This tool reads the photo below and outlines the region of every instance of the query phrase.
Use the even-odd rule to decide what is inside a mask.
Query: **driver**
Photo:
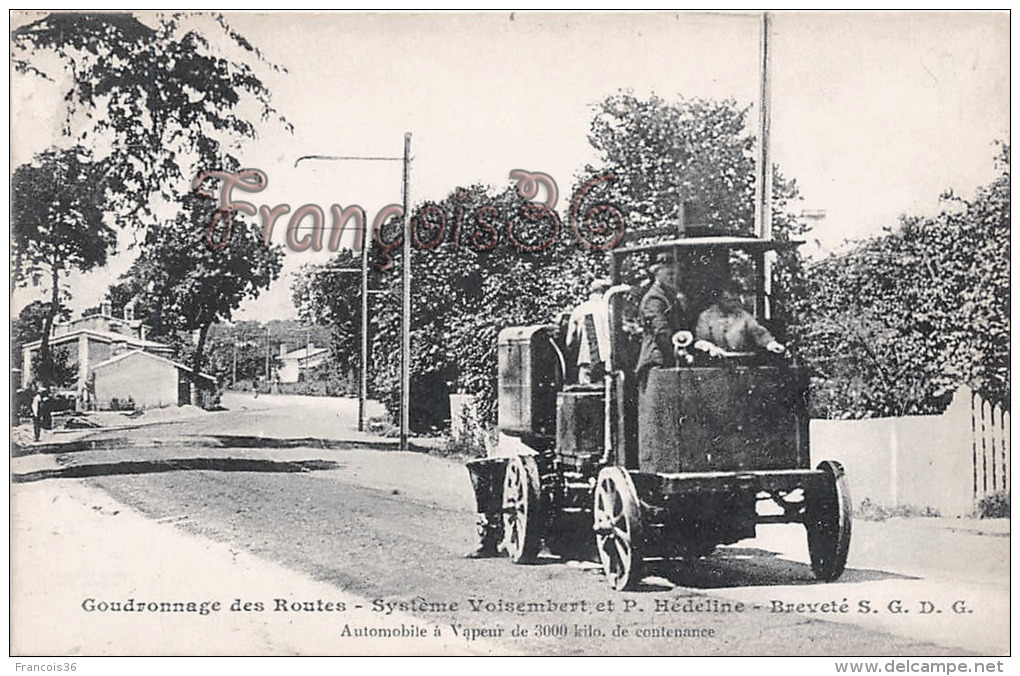
[[[752,315],[743,308],[740,295],[742,289],[735,281],[731,280],[714,292],[715,302],[700,314],[695,331],[695,347],[714,357],[722,356],[727,352],[746,352],[755,349],[764,349],[775,354],[782,354],[786,348],[774,338],[765,327],[761,326]]]

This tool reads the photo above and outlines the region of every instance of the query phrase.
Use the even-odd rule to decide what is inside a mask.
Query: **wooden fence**
[[[976,500],[998,493],[1008,493],[1010,489],[1010,413],[1003,410],[1000,405],[993,405],[975,392],[970,392],[971,440],[973,463],[973,492]]]

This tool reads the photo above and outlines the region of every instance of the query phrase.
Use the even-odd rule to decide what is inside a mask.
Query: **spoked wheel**
[[[852,518],[852,504],[843,467],[839,462],[824,461],[817,467],[827,475],[823,488],[805,495],[806,507],[805,519],[812,570],[818,579],[827,582],[836,580],[844,571],[850,545]]]
[[[530,456],[515,456],[509,462],[506,469],[503,490],[503,510],[504,546],[513,563],[528,563],[535,559],[541,547],[541,535],[540,531],[542,520],[540,501],[540,482],[538,468],[534,458]]]
[[[598,476],[595,493],[594,516],[594,527],[597,548],[603,569],[612,587],[618,590],[629,590],[636,587],[641,578],[643,548],[644,544],[641,511],[636,491],[630,477],[625,470],[614,466],[602,470]]]

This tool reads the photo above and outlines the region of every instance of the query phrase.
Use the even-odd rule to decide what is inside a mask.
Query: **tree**
[[[18,315],[11,323],[11,362],[14,367],[20,366],[22,362],[22,347],[26,344],[43,338],[47,321],[51,314],[50,304],[42,301],[33,301],[24,307]],[[57,317],[63,320],[67,320],[71,312],[62,306],[57,312]]]
[[[266,328],[262,323],[251,321],[241,321],[229,324],[217,324],[212,327],[207,342],[207,355],[205,371],[214,376],[222,383],[228,382],[232,385],[241,381],[253,381],[264,373],[266,352]]]
[[[960,384],[968,384],[987,398],[1009,408],[1010,146],[1002,144],[998,160],[1001,175],[969,202],[948,193],[942,211],[934,218],[902,217],[898,227],[857,244],[848,252],[822,261],[808,270],[808,295],[804,304],[806,356],[819,373],[818,414],[828,417],[891,416],[940,413]]]
[[[610,172],[618,177],[611,189],[613,199],[628,216],[628,230],[644,230],[677,225],[681,220],[685,203],[692,205],[698,215],[698,224],[723,232],[750,232],[753,224],[754,192],[753,137],[747,133],[747,109],[739,109],[734,102],[681,98],[673,104],[653,95],[646,100],[621,92],[597,103],[588,138],[591,145],[599,154],[602,167],[588,167],[586,175]]]
[[[755,162],[755,139],[747,129],[748,108],[741,108],[732,100],[679,99],[673,103],[653,95],[645,100],[628,93],[618,93],[596,103],[588,139],[601,160],[597,166],[589,165],[574,192],[587,177],[611,174],[616,180],[607,183],[605,201],[617,205],[626,218],[627,232],[668,238],[677,236],[677,227],[682,221],[692,234],[754,234]],[[798,320],[795,301],[804,291],[803,258],[796,249],[779,253],[773,271],[772,309],[774,327],[778,335],[796,341]],[[774,165],[771,204],[773,239],[787,242],[806,232],[806,226],[789,209],[800,198],[798,186]],[[597,270],[606,270],[604,258],[597,261]]]
[[[180,332],[197,332],[197,339],[190,359],[192,368],[198,373],[203,367],[205,343],[211,326],[217,321],[229,321],[244,299],[256,297],[277,278],[282,267],[283,249],[278,245],[264,247],[261,231],[235,213],[231,237],[227,245],[216,251],[207,245],[206,236],[217,207],[213,201],[197,195],[183,197],[181,210],[173,221],[164,227],[150,231],[141,255],[128,274],[138,288],[144,289],[142,299],[158,327],[157,336]]]
[[[360,351],[361,320],[360,307],[360,275],[351,273],[361,268],[360,255],[346,249],[340,251],[326,265],[312,266],[303,266],[296,275],[292,290],[292,298],[302,320],[308,324],[330,327],[331,362],[341,373],[350,374],[360,369],[361,356]],[[381,276],[376,272],[373,277]]]
[[[105,223],[103,206],[106,182],[106,163],[94,163],[83,148],[74,148],[63,151],[48,151],[36,157],[32,164],[23,165],[14,172],[11,185],[11,227],[14,286],[48,285],[50,297],[42,330],[42,342],[38,356],[38,372],[45,383],[51,380],[49,339],[54,320],[62,310],[62,284],[67,273],[73,270],[84,272],[103,266],[116,242],[116,232]]]
[[[497,334],[507,326],[547,322],[579,298],[587,280],[558,274],[563,261],[585,252],[568,233],[562,217],[530,211],[514,187],[499,190],[477,185],[452,191],[444,200],[417,204],[412,213],[413,289],[412,293],[410,422],[413,430],[424,431],[440,427],[449,416],[448,395],[460,391],[476,395],[486,420],[495,421]],[[372,386],[393,414],[399,413],[401,221],[386,225],[372,254],[371,288],[385,292],[371,297],[370,327],[371,344],[370,373]],[[299,274],[292,293],[302,318],[333,325],[336,357],[356,365],[360,328],[358,276],[339,272],[361,265],[353,253],[345,250],[324,266],[306,266]]]
[[[151,220],[153,197],[173,206],[188,189],[197,169],[221,169],[220,157],[240,140],[256,137],[256,126],[250,118],[252,103],[259,120],[277,118],[289,128],[271,105],[270,93],[248,60],[273,70],[282,70],[266,60],[261,52],[217,14],[134,15],[123,13],[53,13],[12,32],[12,61],[16,71],[50,78],[41,65],[47,55],[54,56],[70,75],[64,99],[68,106],[62,133],[84,145],[100,145],[103,138],[110,142],[111,171],[115,177],[116,204],[122,212]],[[206,36],[218,33],[227,39],[212,41]]]
[[[220,15],[156,15],[55,13],[15,30],[12,36],[13,59],[16,70],[46,76],[39,64],[48,53],[70,72],[64,135],[98,145],[109,145],[110,207],[148,230],[142,238],[141,255],[126,283],[135,295],[145,294],[158,334],[169,335],[177,331],[197,331],[199,337],[191,358],[196,371],[201,367],[208,330],[214,321],[228,319],[244,297],[253,297],[279,274],[281,252],[278,247],[264,248],[254,230],[236,224],[230,245],[217,252],[209,250],[201,238],[211,224],[213,206],[192,193],[192,181],[203,171],[236,171],[238,163],[231,153],[241,141],[257,137],[254,118],[263,121],[276,117],[287,129],[290,125],[272,109],[269,92],[250,61],[269,69],[280,70]],[[169,222],[161,217],[160,205],[176,213]],[[227,39],[209,40],[210,31]]]

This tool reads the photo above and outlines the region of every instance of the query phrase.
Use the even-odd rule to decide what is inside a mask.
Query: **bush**
[[[900,505],[890,508],[885,507],[872,502],[869,498],[865,498],[854,512],[855,518],[868,521],[884,521],[891,518],[912,517],[941,517],[940,511],[931,507],[920,508],[912,505]]]
[[[1010,518],[1010,492],[1000,492],[984,497],[979,501],[978,512],[979,518]]]
[[[456,417],[456,424],[451,424],[451,435],[443,449],[443,455],[451,455],[464,456],[470,458],[481,458],[487,456],[487,447],[494,442],[495,429],[487,426],[479,415],[478,399],[474,398],[465,402],[455,411],[451,411],[451,415]]]
[[[136,405],[132,397],[128,396],[126,400],[121,400],[116,397],[111,398],[110,403],[110,410],[115,411],[135,411]]]

